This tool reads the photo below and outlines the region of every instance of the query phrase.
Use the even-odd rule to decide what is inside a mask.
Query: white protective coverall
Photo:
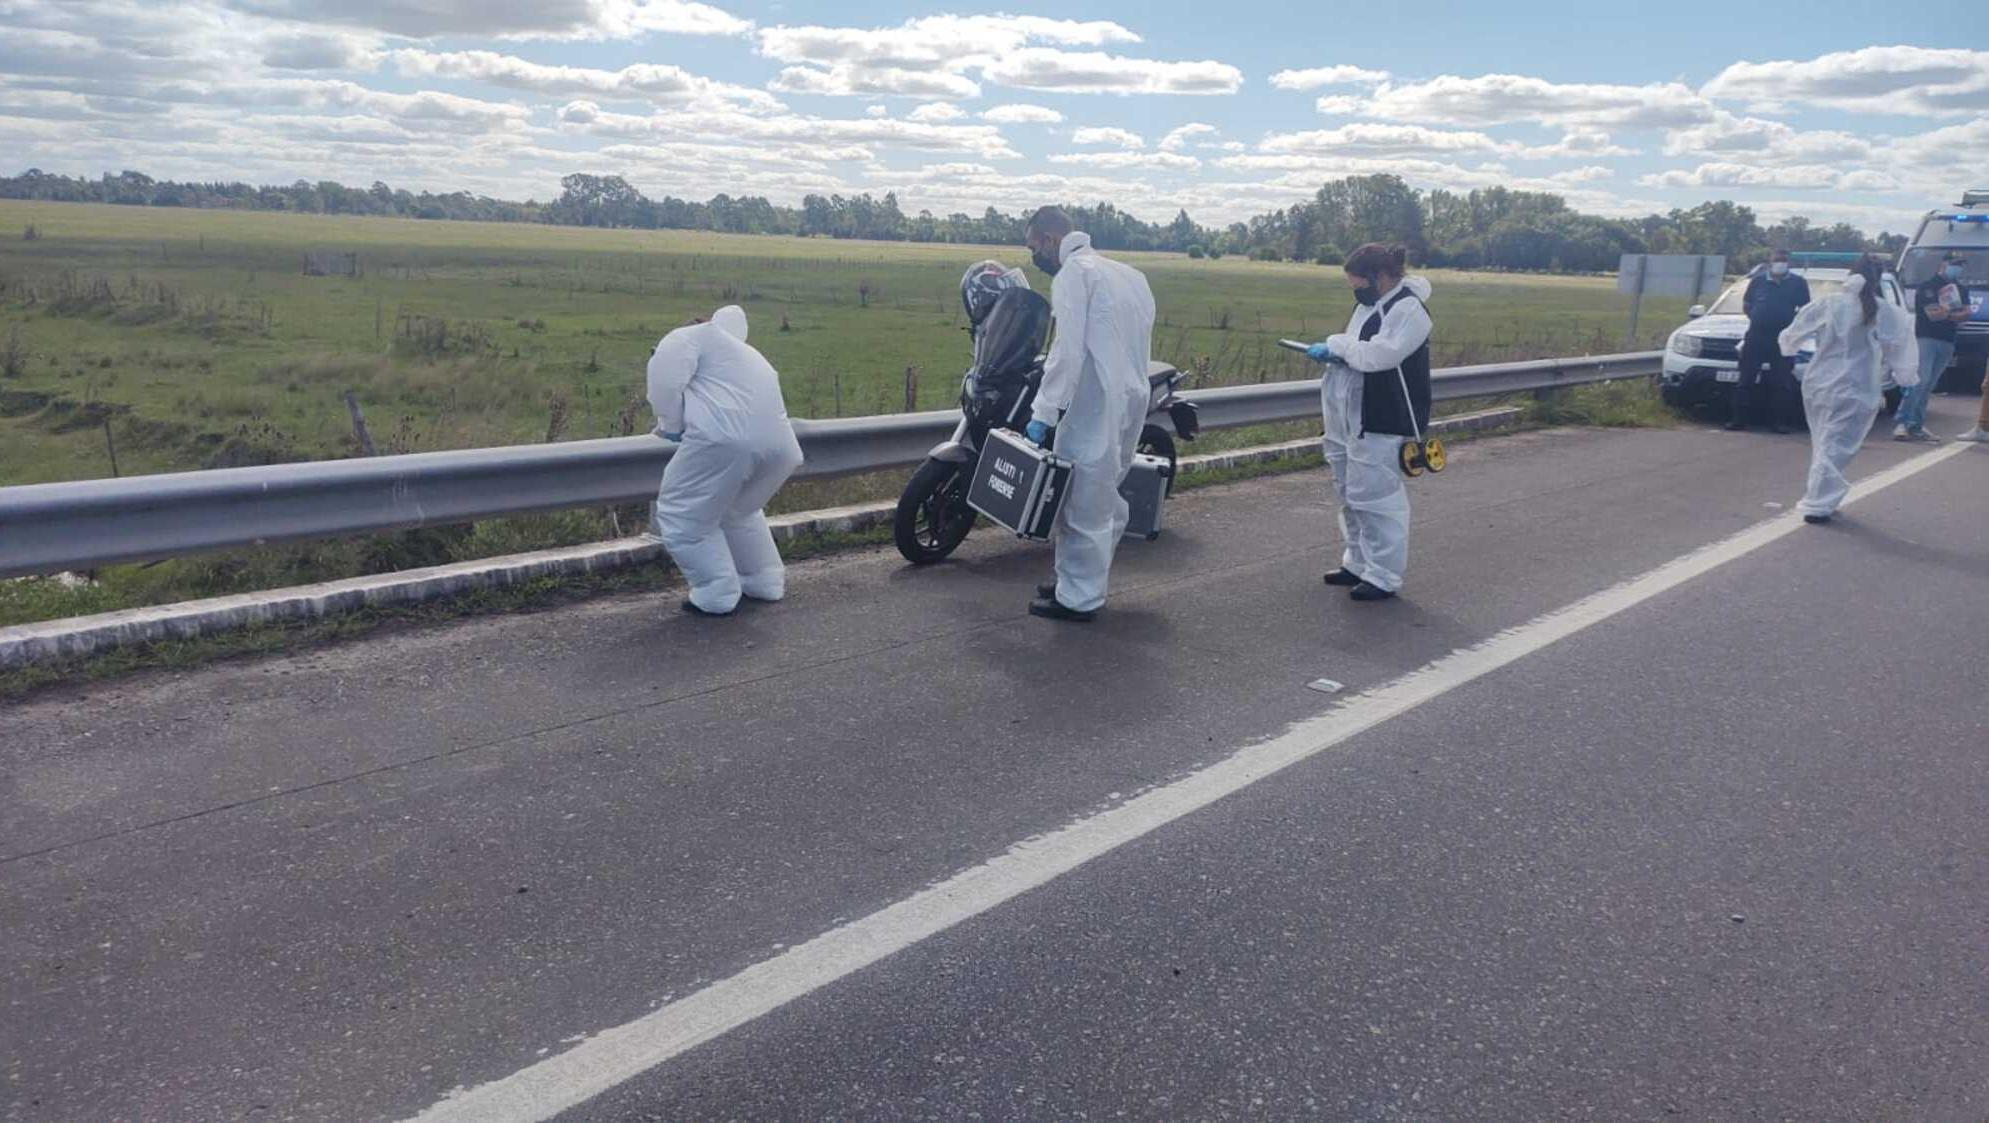
[[[742,595],[772,601],[784,596],[784,567],[761,509],[802,461],[802,453],[787,417],[776,371],[746,340],[747,318],[739,306],[726,306],[706,322],[673,330],[660,341],[647,365],[648,393],[661,433],[682,432],[682,441],[665,469],[655,509],[657,533],[690,586],[690,601],[702,611],[721,614],[734,611]]]
[[[1060,267],[1052,282],[1051,303],[1056,332],[1032,410],[1032,419],[1056,427],[1054,451],[1073,462],[1072,482],[1052,536],[1056,555],[1057,600],[1070,610],[1093,611],[1105,603],[1110,565],[1129,518],[1129,507],[1118,491],[1136,453],[1150,395],[1148,374],[1156,304],[1143,274],[1093,251],[1088,234],[1073,232],[1059,246]]]
[[[1328,337],[1327,344],[1339,362],[1329,364],[1322,380],[1323,450],[1332,474],[1344,544],[1342,564],[1347,571],[1378,588],[1392,592],[1400,590],[1406,571],[1411,508],[1398,459],[1405,436],[1362,432],[1364,372],[1392,370],[1429,340],[1433,323],[1423,303],[1432,291],[1427,279],[1409,275],[1372,306],[1356,305],[1345,332]],[[1361,327],[1405,287],[1412,295],[1384,314],[1379,330],[1366,342],[1359,339]]]
[[[1863,276],[1852,276],[1841,291],[1808,303],[1778,338],[1783,355],[1796,355],[1804,343],[1814,339],[1815,355],[1807,364],[1796,367],[1813,446],[1806,491],[1798,509],[1805,515],[1832,515],[1850,490],[1844,470],[1867,436],[1882,402],[1881,380],[1887,370],[1901,388],[1916,385],[1919,380],[1914,324],[1909,313],[1881,299],[1874,320],[1866,324],[1859,295],[1867,284]]]

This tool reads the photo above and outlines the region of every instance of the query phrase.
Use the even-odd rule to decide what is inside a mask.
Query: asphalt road
[[[406,1119],[460,1088],[510,1088],[750,969],[1041,837],[1216,773],[1236,751],[1311,727],[1471,645],[1542,633],[1540,619],[1780,515],[1801,490],[1805,440],[1688,430],[1527,434],[1461,446],[1445,476],[1414,483],[1416,537],[1405,598],[1361,607],[1317,582],[1337,548],[1320,477],[1275,477],[1178,497],[1163,540],[1124,548],[1111,608],[1089,629],[1021,616],[1048,554],[984,530],[951,566],[912,572],[884,551],[797,565],[788,602],[718,623],[682,617],[658,597],[607,600],[48,695],[0,711],[0,1096],[6,1120]],[[1989,1116],[1989,690],[1989,451],[1968,449],[1912,472],[1823,528],[1798,527],[1441,692],[1295,763],[814,989],[569,1108],[578,1119],[1981,1119]],[[1927,453],[1880,439],[1853,466],[1862,479]],[[1963,403],[1941,401],[1940,432],[1961,429]]]

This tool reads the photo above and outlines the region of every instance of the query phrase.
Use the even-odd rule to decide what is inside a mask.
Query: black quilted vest
[[[1402,361],[1400,379],[1395,368],[1364,373],[1362,404],[1362,436],[1371,433],[1409,437],[1420,431],[1427,432],[1431,405],[1431,372],[1429,342],[1426,338],[1418,349]],[[1386,312],[1405,299],[1415,299],[1414,294],[1405,288],[1374,312],[1361,328],[1357,337],[1362,341],[1370,340],[1379,332]],[[1406,381],[1409,401],[1404,402],[1403,385]],[[1411,425],[1409,409],[1414,409],[1415,426]]]

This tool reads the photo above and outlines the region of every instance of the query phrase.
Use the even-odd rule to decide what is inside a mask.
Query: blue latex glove
[[[1040,447],[1045,445],[1049,435],[1049,425],[1039,420],[1032,420],[1026,427],[1025,436],[1033,443]]]
[[[684,434],[681,430],[676,432],[663,432],[661,435],[667,440],[674,442],[681,442]]]
[[[1316,362],[1325,363],[1335,360],[1335,356],[1326,342],[1317,342],[1307,348],[1306,355]]]

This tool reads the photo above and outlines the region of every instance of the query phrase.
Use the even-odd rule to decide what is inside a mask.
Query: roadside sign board
[[[1724,275],[1725,255],[1661,255],[1628,254],[1620,256],[1618,290],[1627,295],[1680,296],[1697,299],[1708,287],[1717,287]]]
[[[1717,289],[1724,277],[1725,255],[1668,255],[1624,254],[1619,261],[1618,291],[1632,297],[1629,329],[1626,338],[1626,347],[1635,347],[1642,300],[1645,295],[1684,296],[1696,301],[1709,287]]]

